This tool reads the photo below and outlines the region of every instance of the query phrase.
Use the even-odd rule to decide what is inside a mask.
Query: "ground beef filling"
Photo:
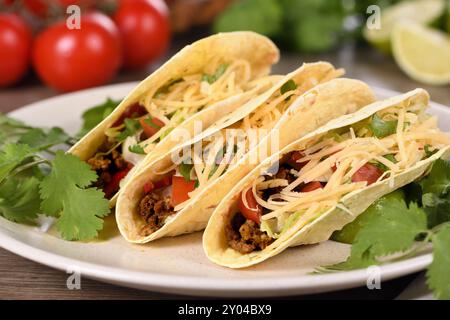
[[[144,196],[140,202],[139,207],[139,213],[141,217],[145,220],[146,224],[141,230],[140,232],[142,236],[147,236],[161,228],[164,224],[167,217],[175,213],[171,204],[171,200],[170,196],[163,196],[160,192],[156,191],[148,194]]]
[[[239,211],[232,219],[226,230],[227,238],[229,246],[235,250],[243,254],[247,254],[257,250],[263,250],[275,240],[266,233],[260,230],[260,226],[254,221],[246,219]],[[278,172],[271,176],[266,176],[264,180],[281,179],[286,179],[290,184],[297,178],[292,172],[293,168],[282,158]],[[273,188],[265,190],[262,194],[263,199],[268,199],[273,194],[281,192],[282,187],[278,188]],[[263,215],[270,211],[263,207]]]
[[[102,189],[104,189],[109,182],[111,182],[113,175],[118,172],[126,169],[128,165],[124,159],[119,151],[113,150],[112,152],[106,155],[97,155],[86,161],[94,171],[95,170],[99,178],[94,184],[95,187]]]
[[[229,246],[235,250],[243,254],[247,254],[252,252],[256,250],[263,250],[275,240],[266,234],[268,233],[261,231],[259,225],[253,221],[246,219],[242,214],[238,212],[232,219],[230,223],[227,227],[226,233]]]

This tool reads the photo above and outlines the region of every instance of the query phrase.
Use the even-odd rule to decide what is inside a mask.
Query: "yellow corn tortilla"
[[[121,116],[130,105],[139,101],[141,96],[151,91],[156,92],[161,86],[170,81],[191,74],[201,72],[212,59],[222,58],[227,60],[244,59],[250,62],[252,70],[252,80],[268,75],[273,64],[279,61],[279,51],[272,41],[261,35],[251,32],[231,32],[217,34],[198,41],[184,48],[144,80],[133,90],[128,94],[113,112],[72,147],[68,152],[75,155],[84,160],[91,158],[106,139],[105,133]],[[199,117],[206,122],[212,122],[249,100],[251,95],[245,92],[219,102],[200,112]],[[143,162],[148,163],[156,155],[163,154],[175,146],[173,139],[163,139]],[[189,128],[189,119],[180,125]],[[111,201],[111,205],[115,204],[116,196]]]
[[[352,113],[364,106],[374,101],[374,94],[366,84],[357,80],[343,78],[327,81],[316,86],[317,78],[312,81],[310,77],[304,78],[305,73],[313,77],[310,72],[311,65],[307,64],[290,74],[276,85],[270,91],[251,101],[244,108],[238,109],[235,113],[220,120],[194,139],[176,148],[143,168],[123,190],[118,199],[116,210],[116,218],[120,232],[128,242],[145,243],[166,236],[175,236],[204,229],[214,209],[231,188],[242,179],[259,164],[248,161],[251,157],[269,145],[272,137],[269,133],[256,147],[249,152],[221,176],[190,201],[185,208],[176,213],[175,217],[168,222],[160,229],[146,237],[139,234],[139,230],[145,225],[137,211],[139,202],[142,197],[144,184],[150,181],[156,181],[161,177],[156,173],[172,164],[171,153],[199,140],[242,119],[249,113],[265,103],[283,84],[292,79],[301,86],[305,86],[306,91],[295,100],[281,118],[276,126],[279,133],[279,143],[285,145],[305,135],[330,121],[344,114]],[[324,63],[312,64],[316,67]],[[327,76],[323,79],[329,80]]]
[[[263,250],[252,252],[248,254],[242,254],[229,247],[226,237],[226,227],[230,219],[230,210],[235,209],[240,192],[249,186],[251,182],[285,154],[294,150],[298,150],[307,145],[308,141],[332,130],[347,126],[367,118],[379,111],[399,104],[419,104],[428,105],[429,99],[428,93],[422,89],[417,89],[408,93],[382,101],[374,103],[360,110],[354,114],[343,116],[330,122],[325,126],[289,145],[278,153],[267,159],[236,185],[219,204],[210,219],[203,237],[203,244],[204,250],[209,259],[218,265],[234,268],[242,268],[254,265],[278,254],[289,247],[306,244],[313,244],[328,240],[333,232],[341,229],[369,207],[375,201],[381,197],[399,188],[416,180],[425,174],[435,160],[450,157],[450,146],[442,149],[431,157],[419,162],[404,172],[371,185],[362,190],[358,190],[345,195],[341,200],[338,205],[317,216],[299,218],[297,222],[270,245]]]

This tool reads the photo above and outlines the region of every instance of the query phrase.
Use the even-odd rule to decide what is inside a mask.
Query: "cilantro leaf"
[[[111,114],[114,109],[120,104],[121,100],[113,100],[108,98],[105,102],[99,105],[93,107],[87,110],[82,114],[83,122],[82,127],[77,135],[80,137],[85,135],[110,114]]]
[[[128,118],[124,120],[125,129],[118,134],[116,138],[119,141],[124,141],[127,137],[132,136],[138,132],[140,129],[141,131],[141,126],[138,120]]]
[[[291,79],[282,85],[280,89],[281,94],[283,94],[289,91],[295,90],[297,88],[297,84]]]
[[[368,215],[364,224],[357,234],[351,250],[351,254],[349,258],[346,262],[333,266],[327,267],[328,269],[341,270],[369,265],[377,263],[377,258],[391,254],[408,250],[413,244],[417,236],[427,231],[427,221],[425,212],[413,202],[408,209],[404,200],[392,198],[381,198],[367,209],[365,213]]]
[[[47,132],[42,129],[38,128],[33,128],[23,135],[22,135],[18,141],[18,143],[26,144],[32,148],[39,150],[43,150],[53,146],[67,142],[71,137],[60,128],[54,127]]]
[[[428,269],[426,274],[427,276],[427,283],[430,288],[432,288],[437,299],[450,299],[450,273],[448,269],[450,262],[450,227],[443,228],[434,235],[432,239],[433,243],[433,260]]]
[[[397,120],[389,121],[385,121],[382,119],[376,114],[372,117],[372,120],[370,124],[370,128],[374,135],[378,138],[383,138],[390,135],[394,134],[396,131],[398,121]]]
[[[190,173],[193,166],[193,164],[187,164],[183,162],[178,166],[178,168],[180,173],[186,181],[191,181],[191,178]]]
[[[343,27],[344,15],[343,8],[341,0],[278,0],[283,9],[283,28],[279,35],[282,39],[285,45],[297,50],[304,52],[319,52],[328,50],[339,44]]]
[[[442,159],[438,159],[438,160],[434,162],[432,169],[429,174],[421,183],[422,188],[424,193],[433,193],[439,195],[447,193],[450,187],[450,163]]]
[[[89,165],[72,155],[57,151],[55,158],[52,162],[53,166],[50,174],[44,178],[40,185],[40,193],[43,200],[41,206],[44,213],[53,216],[59,217],[56,225],[63,238],[67,240],[84,240],[94,238],[103,225],[102,217],[106,216],[109,212],[109,207],[108,202],[101,191],[94,188],[87,188],[91,183],[97,179],[96,173],[90,169]]]
[[[243,1],[237,1],[224,11],[216,20],[213,28],[215,32],[225,32],[243,30],[251,30],[267,36],[275,36],[282,30],[283,14],[281,7],[277,0],[245,0]]]
[[[439,151],[440,150],[436,148],[436,149],[431,150],[430,148],[431,146],[427,144],[427,145],[424,146],[424,150],[427,158],[430,157]]]
[[[27,145],[23,144],[15,144],[11,143],[4,146],[4,147],[0,152],[0,184],[4,180],[13,169],[19,165],[29,157],[33,154],[33,150]]]
[[[440,197],[435,194],[431,193],[427,193],[422,196],[423,207],[427,215],[429,228],[432,228],[440,224],[445,222],[450,221],[450,193],[444,197]]]
[[[129,151],[133,153],[145,155],[146,154],[144,149],[143,148],[143,147],[138,144],[133,145],[129,146]]]
[[[354,243],[356,237],[360,230],[371,221],[373,215],[375,211],[373,207],[369,207],[369,208],[358,216],[355,220],[350,223],[346,225],[340,230],[334,232],[332,236],[332,240],[344,243],[350,244]],[[385,201],[401,200],[404,199],[405,193],[401,190],[397,190],[381,198]],[[382,201],[381,199],[377,201]]]
[[[39,181],[36,177],[22,178],[13,177],[5,181],[0,186],[0,215],[9,220],[20,223],[29,223],[36,219],[40,210],[41,201],[39,195]]]

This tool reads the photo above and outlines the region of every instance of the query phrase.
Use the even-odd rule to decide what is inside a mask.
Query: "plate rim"
[[[83,276],[106,282],[128,287],[174,294],[186,294],[194,296],[201,296],[210,295],[218,297],[263,297],[325,292],[350,288],[365,284],[367,280],[367,269],[362,269],[337,273],[316,275],[284,276],[280,277],[274,286],[260,278],[239,279],[227,278],[221,279],[187,275],[168,275],[152,272],[136,271],[87,262],[59,255],[50,251],[43,250],[9,236],[7,232],[13,232],[0,226],[0,247],[12,253],[41,264],[66,272],[69,267],[77,266]],[[379,266],[382,282],[423,270],[432,260],[431,252],[405,260]],[[118,90],[118,88],[132,87],[139,83],[133,81],[88,89],[56,96],[35,102],[9,112],[10,116],[20,117],[22,113],[34,108],[42,108],[48,103],[53,103],[61,99],[76,98],[93,92]],[[399,94],[401,92],[377,86],[371,86],[376,95],[390,96]],[[436,102],[430,101],[430,105],[444,113],[450,113],[449,108]]]

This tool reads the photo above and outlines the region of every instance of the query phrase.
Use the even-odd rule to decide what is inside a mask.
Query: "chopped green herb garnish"
[[[296,89],[297,89],[297,84],[291,79],[282,85],[280,89],[281,94],[285,94],[287,92],[292,91]]]
[[[179,166],[178,168],[180,173],[186,181],[191,181],[191,176],[190,174],[193,167],[193,164],[189,164],[182,162]]]
[[[88,133],[92,129],[103,120],[120,104],[121,100],[113,100],[108,98],[104,103],[93,107],[85,111],[82,116],[83,120],[83,124],[81,129],[77,136],[81,137]]]
[[[432,156],[439,151],[438,149],[430,150],[431,145],[425,145],[424,150],[427,158]]]
[[[140,129],[141,131],[141,126],[138,120],[128,118],[124,120],[124,123],[125,129],[119,133],[115,138],[119,141],[123,141],[128,137],[135,135]]]
[[[138,144],[133,145],[129,146],[129,151],[133,153],[138,154],[144,155],[146,154],[144,148]]]
[[[384,120],[376,114],[372,117],[370,125],[370,129],[377,138],[383,138],[392,134],[396,133],[397,126],[398,122],[397,120],[387,121]]]

